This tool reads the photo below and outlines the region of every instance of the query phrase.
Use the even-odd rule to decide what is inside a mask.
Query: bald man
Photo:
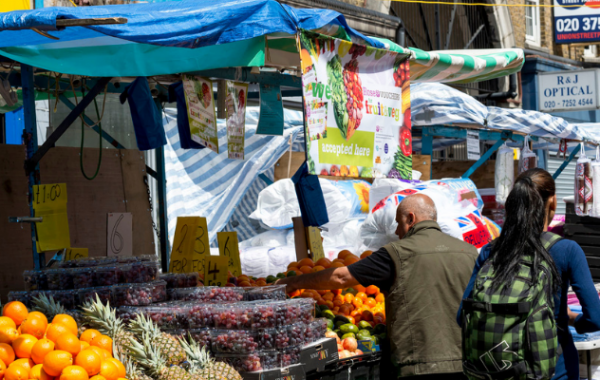
[[[376,285],[386,294],[386,324],[390,346],[383,363],[391,364],[386,370],[386,379],[397,378],[409,378],[417,380],[444,379],[462,379],[461,329],[455,323],[456,311],[460,305],[462,294],[468,283],[478,254],[475,247],[443,233],[437,223],[437,212],[434,202],[426,195],[416,194],[406,197],[398,206],[396,218],[397,225],[396,234],[400,240],[384,246],[370,256],[348,267],[332,268],[322,271],[279,280],[277,284],[286,284],[288,292],[298,289],[345,289],[359,284],[363,286]]]

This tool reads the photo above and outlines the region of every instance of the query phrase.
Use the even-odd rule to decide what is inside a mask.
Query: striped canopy
[[[435,82],[458,83],[481,81],[503,76],[519,71],[525,59],[521,49],[426,52],[416,49],[405,49],[390,41],[365,36],[349,27],[343,15],[331,10],[296,9],[272,0],[183,0],[175,2],[67,8],[46,8],[27,11],[17,11],[0,14],[0,54],[19,62],[59,73],[90,76],[130,77],[174,74],[219,68],[263,66],[299,67],[299,59],[295,37],[299,30],[308,30],[380,48],[411,54],[411,81],[416,82]],[[58,28],[56,19],[85,19],[110,17],[128,18],[127,24]],[[59,40],[50,39],[30,29],[35,28]]]

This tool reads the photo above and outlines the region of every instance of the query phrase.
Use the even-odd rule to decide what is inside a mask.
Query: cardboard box
[[[253,372],[247,372],[243,374],[244,380],[306,380],[306,373],[302,364],[298,364],[284,368],[282,368]]]
[[[333,338],[324,338],[303,347],[301,353],[301,361],[304,365],[304,368],[307,374],[313,371],[320,372],[324,370],[326,365],[339,359],[336,340]]]

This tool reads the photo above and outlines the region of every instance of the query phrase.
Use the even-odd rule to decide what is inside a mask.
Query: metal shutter
[[[565,215],[565,203],[563,202],[563,198],[573,196],[574,192],[574,179],[576,163],[576,159],[575,157],[562,172],[559,177],[555,180],[558,204],[556,215]],[[548,162],[548,170],[550,174],[553,174],[561,165],[564,161],[562,157],[558,158],[554,155],[549,157]]]

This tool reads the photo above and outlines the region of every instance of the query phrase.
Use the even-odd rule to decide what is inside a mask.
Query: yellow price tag
[[[228,277],[227,277],[229,258],[224,256],[208,256],[206,259],[206,265],[205,269],[204,282],[205,286],[225,286],[227,283]]]
[[[33,185],[33,208],[36,217],[42,217],[43,221],[36,224],[37,241],[39,242],[39,250],[42,252],[56,250],[60,250],[71,246],[67,210],[67,187],[65,183],[55,184]]]
[[[64,261],[72,260],[89,257],[88,254],[88,248],[69,248],[66,250],[65,257]]]
[[[309,249],[312,254],[312,260],[315,262],[322,258],[326,258],[325,257],[320,230],[316,227],[307,227],[307,237],[308,241]]]
[[[30,9],[30,5],[28,0],[2,0],[0,3],[0,12],[6,12],[18,10],[26,10]]]
[[[220,255],[228,258],[228,269],[236,278],[242,274],[240,257],[239,250],[239,244],[238,239],[237,232],[221,232],[217,233],[217,237]]]
[[[208,238],[208,231],[206,218],[198,217],[178,217],[173,248],[171,253],[170,266],[170,272],[175,273],[204,272],[204,266],[205,256],[210,253],[210,248]]]

